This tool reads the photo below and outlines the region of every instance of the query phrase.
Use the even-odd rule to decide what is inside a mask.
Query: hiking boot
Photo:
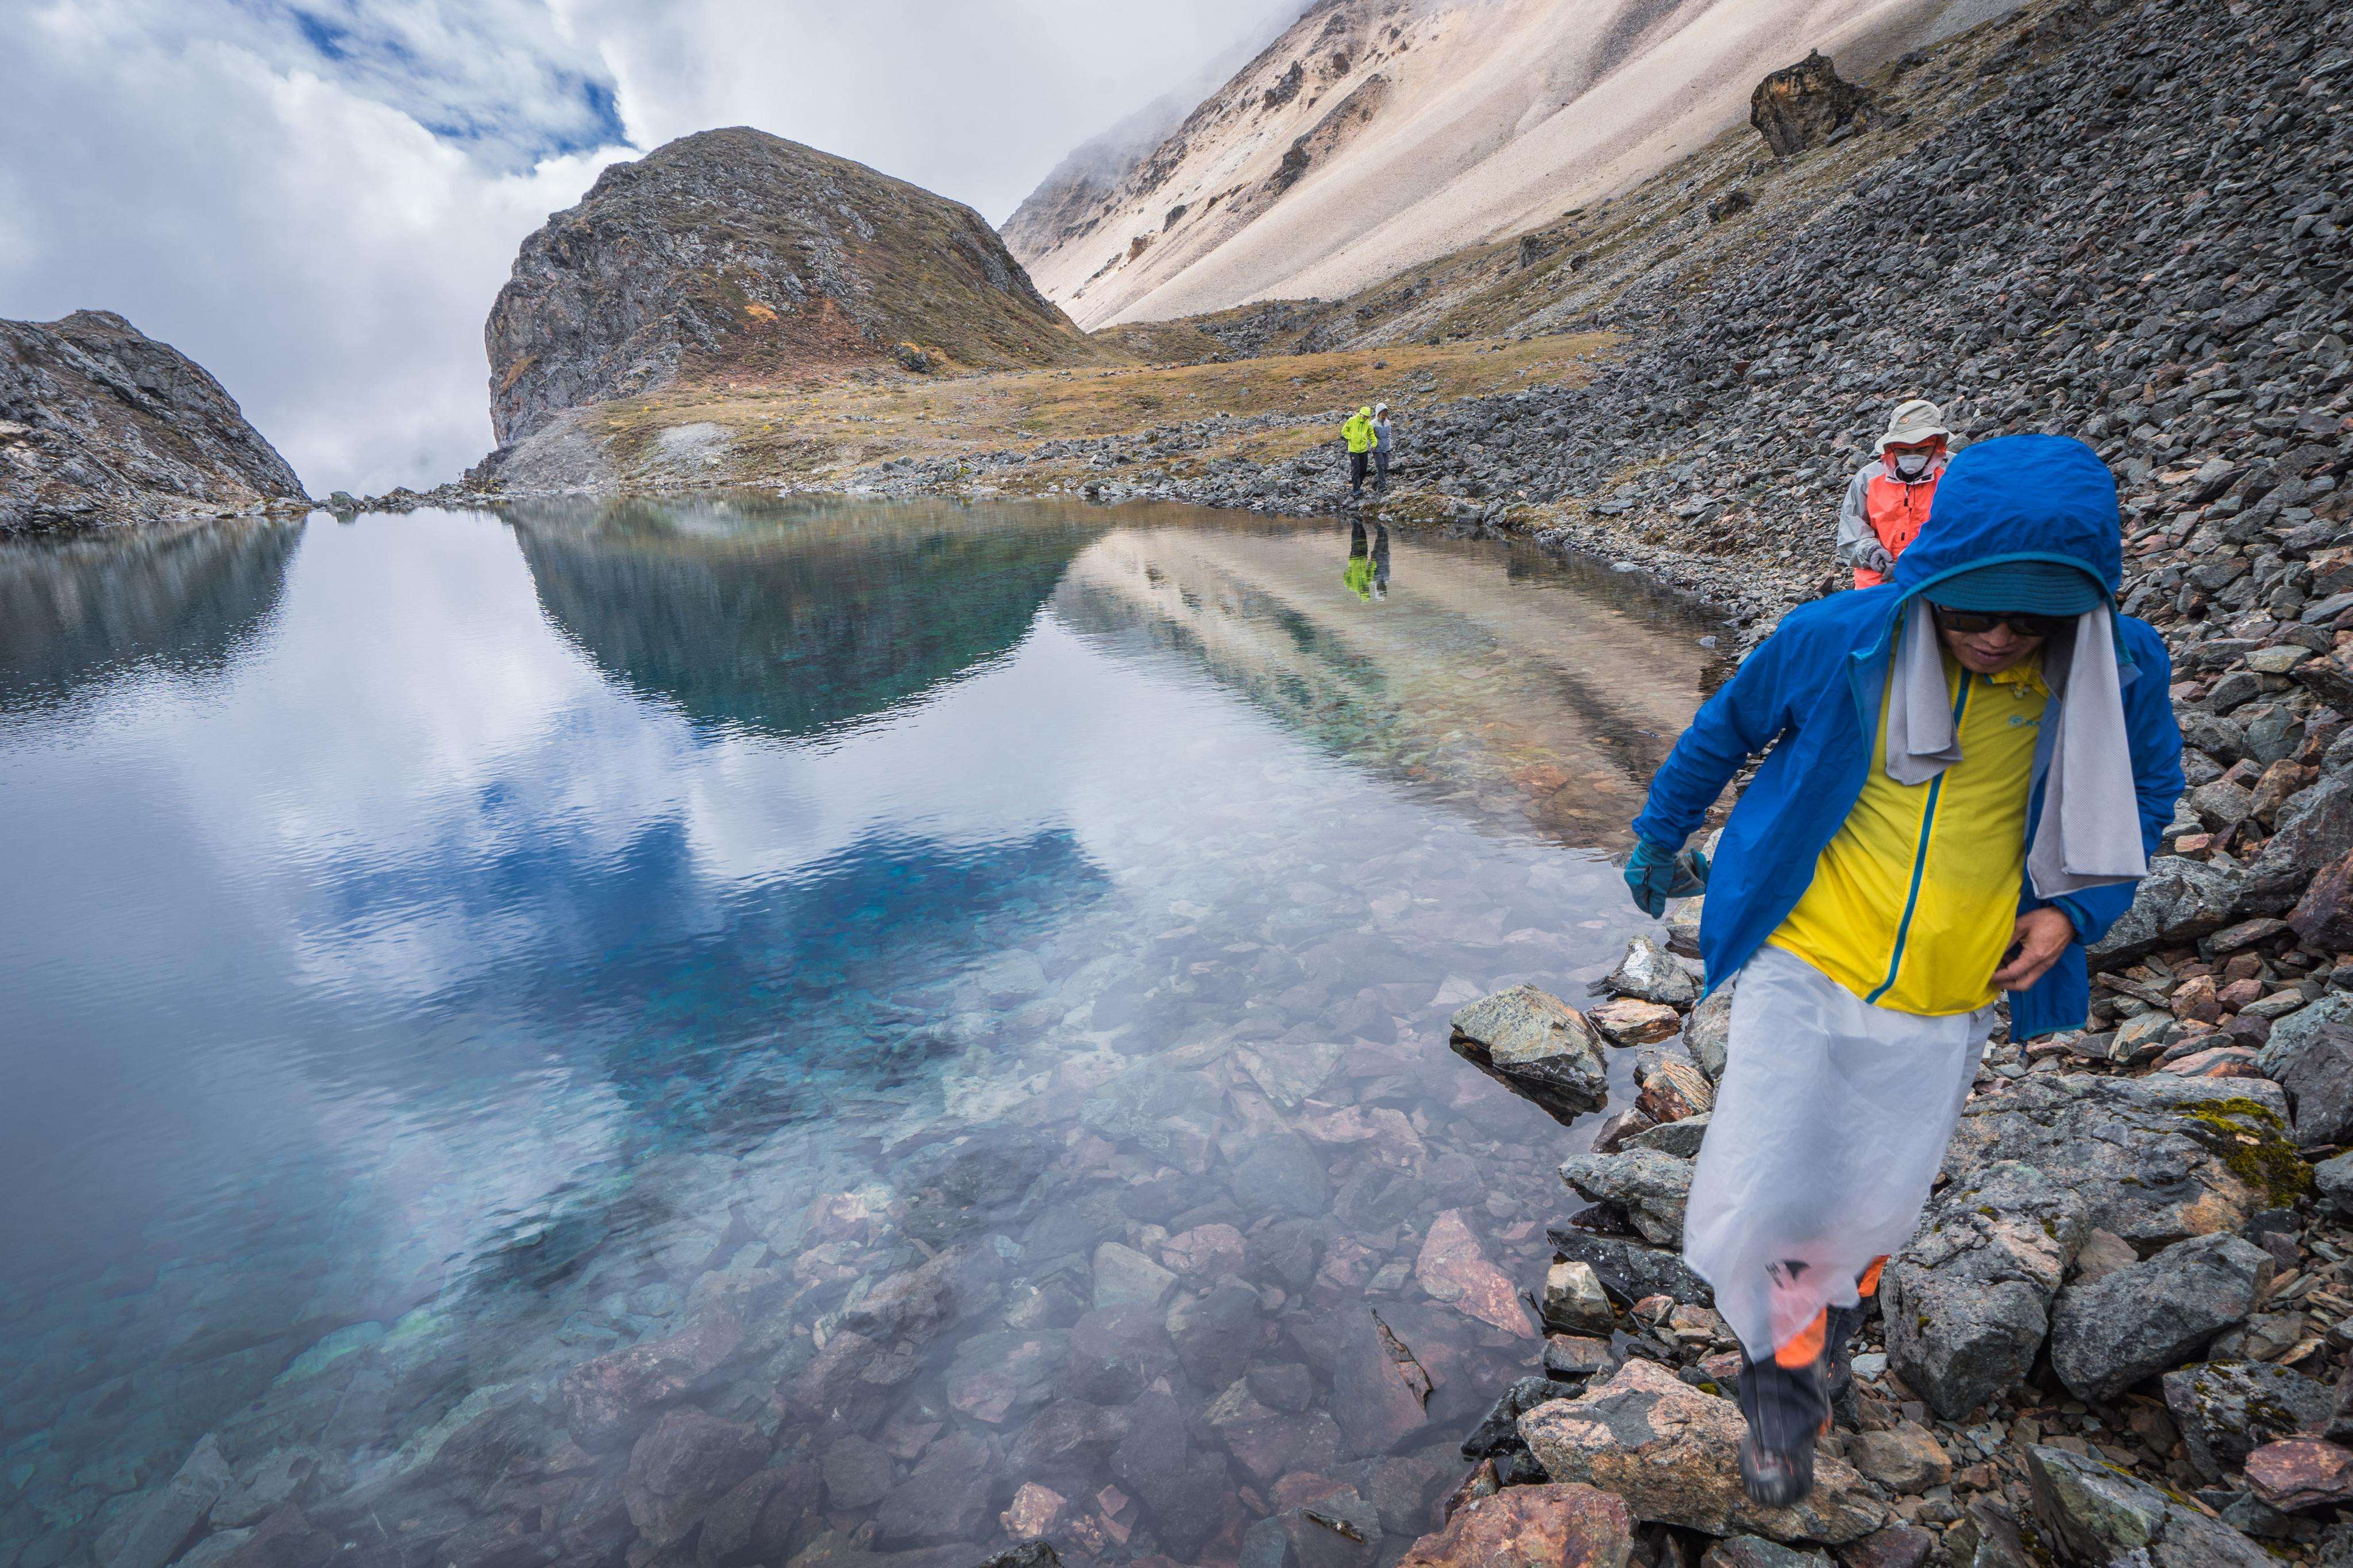
[[[1861,1304],[1853,1307],[1830,1307],[1823,1360],[1829,1398],[1835,1404],[1845,1399],[1852,1390],[1852,1362],[1853,1344],[1865,1319],[1865,1309]]]
[[[1783,1508],[1794,1506],[1810,1495],[1814,1486],[1814,1448],[1810,1436],[1797,1447],[1781,1451],[1764,1447],[1753,1427],[1744,1434],[1738,1450],[1738,1462],[1744,1490],[1750,1500],[1762,1507]]]
[[[1744,1488],[1751,1500],[1767,1507],[1788,1507],[1810,1494],[1814,1485],[1814,1443],[1830,1424],[1831,1404],[1823,1363],[1819,1360],[1797,1368],[1784,1367],[1772,1358],[1759,1363],[1744,1353],[1738,1385],[1739,1403],[1747,1426],[1739,1447],[1738,1459]]]

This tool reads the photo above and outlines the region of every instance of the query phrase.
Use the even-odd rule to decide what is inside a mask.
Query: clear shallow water
[[[202,1440],[270,1499],[275,1478],[362,1561],[825,1562],[914,1551],[962,1564],[1007,1539],[1002,1511],[1062,1500],[1048,1536],[1071,1558],[1230,1562],[1253,1519],[1346,1483],[1380,1509],[1362,1557],[1392,1559],[1457,1468],[1451,1446],[1535,1345],[1480,1283],[1537,1278],[1568,1133],[1450,1055],[1444,1019],[1463,1000],[1524,979],[1576,996],[1637,927],[1604,857],[1707,678],[1701,625],[1622,578],[1488,544],[1398,534],[1352,574],[1346,525],[1259,522],[1181,509],[797,505],[722,499],[212,529],[0,551],[0,1568],[76,1561],[111,1545]],[[1386,1355],[1367,1307],[1429,1373],[1427,1412],[1382,1407],[1366,1358]],[[659,1389],[632,1385],[605,1355],[629,1345],[671,1346]],[[743,1475],[723,1523],[695,1489]]]

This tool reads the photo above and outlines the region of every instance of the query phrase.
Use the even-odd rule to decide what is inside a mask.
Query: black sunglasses
[[[1966,635],[1976,635],[1989,632],[1999,626],[2007,626],[2015,636],[2027,638],[2047,638],[2060,634],[2071,625],[2073,617],[2010,613],[1990,614],[1954,610],[1935,606],[1936,616],[1943,628]]]

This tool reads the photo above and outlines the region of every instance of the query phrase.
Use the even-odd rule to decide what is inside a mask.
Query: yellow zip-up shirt
[[[2033,757],[2048,696],[2037,658],[1995,676],[1969,674],[1946,654],[1947,689],[1954,703],[1962,759],[1925,784],[1904,786],[1885,773],[1887,694],[1883,689],[1872,764],[1861,795],[1839,832],[1819,858],[1811,884],[1768,943],[1799,956],[1869,1003],[1923,1016],[1967,1013],[1989,1005],[1998,994],[1989,982],[2010,942],[2019,908]]]

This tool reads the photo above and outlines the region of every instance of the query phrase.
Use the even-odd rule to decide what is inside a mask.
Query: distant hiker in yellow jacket
[[[1367,475],[1370,454],[1376,443],[1372,407],[1365,406],[1344,424],[1342,433],[1349,457],[1352,499],[1360,499],[1364,483]]]

